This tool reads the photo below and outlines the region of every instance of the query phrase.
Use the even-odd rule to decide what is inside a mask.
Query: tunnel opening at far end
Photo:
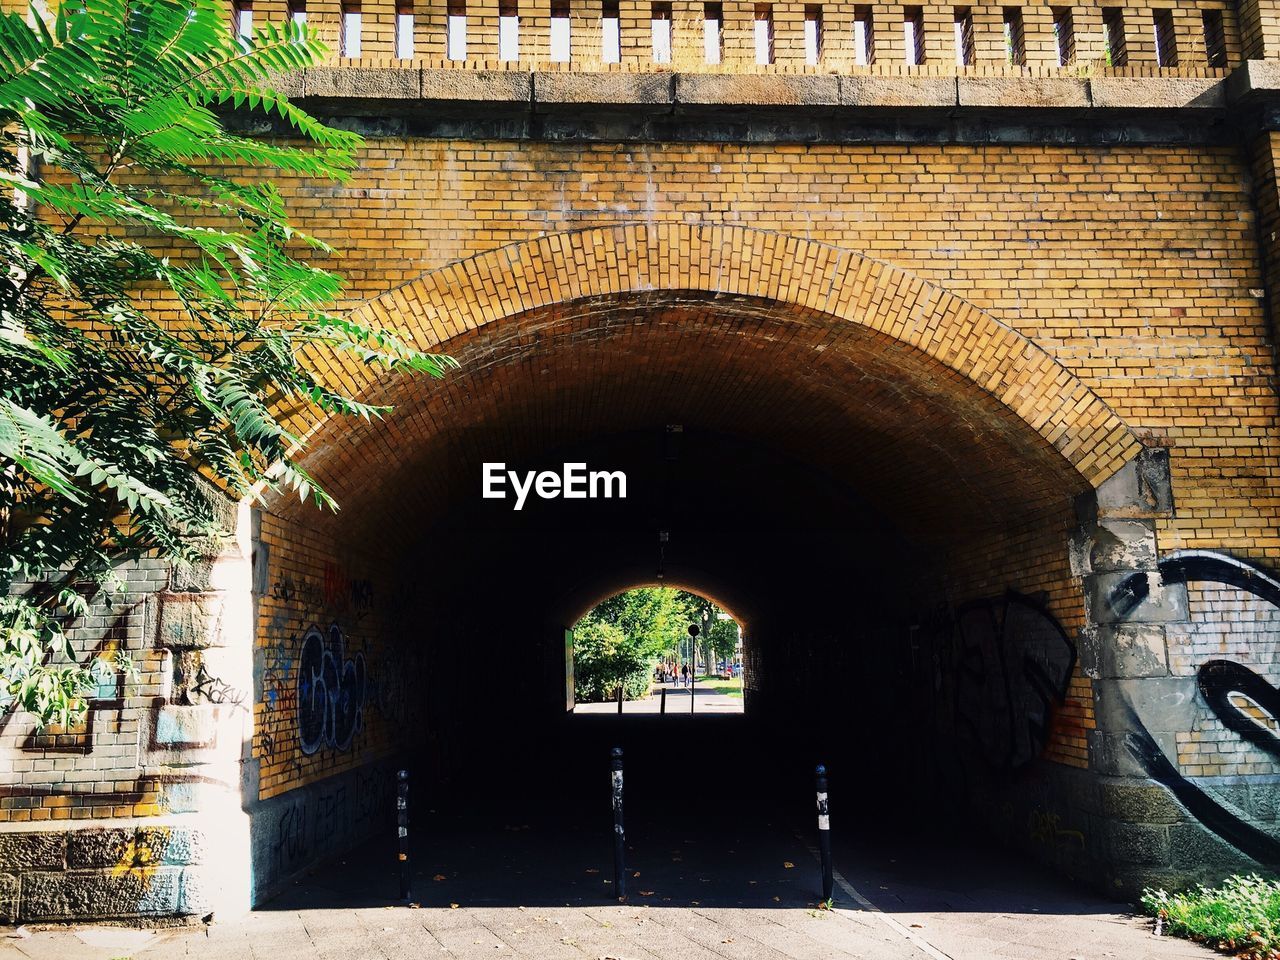
[[[744,650],[747,639],[741,623],[712,599],[691,591],[659,583],[631,588],[595,603],[566,633],[566,708],[578,715],[739,716],[744,713]],[[659,544],[666,545],[666,531],[659,531]]]

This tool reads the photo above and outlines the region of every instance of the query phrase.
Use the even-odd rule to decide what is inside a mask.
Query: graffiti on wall
[[[1247,822],[1183,775],[1149,731],[1132,703],[1126,703],[1130,724],[1125,746],[1152,779],[1164,785],[1200,823],[1249,857],[1266,864],[1280,864],[1280,841]],[[1280,761],[1280,739],[1265,724],[1267,718],[1280,721],[1280,692],[1267,678],[1250,667],[1233,659],[1209,658],[1196,669],[1196,688],[1212,716],[1231,734]],[[1158,563],[1159,575],[1164,584],[1204,583],[1234,588],[1253,597],[1271,609],[1280,611],[1280,581],[1261,569],[1225,555],[1204,551],[1189,551],[1169,556]],[[1145,571],[1123,579],[1109,600],[1122,619],[1131,614],[1150,593],[1150,579]]]
[[[409,725],[422,704],[410,685],[423,674],[422,648],[401,642],[401,632],[387,626],[410,621],[417,613],[420,585],[412,580],[373,581],[338,563],[327,560],[312,577],[296,570],[275,570],[263,586],[264,620],[255,653],[256,691],[253,754],[262,763],[258,797],[266,799],[383,754],[392,747],[395,731]]]
[[[323,604],[324,592],[320,585],[306,577],[295,577],[287,575],[273,581],[269,596],[286,604],[296,605],[305,609],[317,609]]]
[[[338,624],[332,624],[326,634],[314,626],[303,636],[296,674],[296,696],[298,741],[303,754],[311,755],[323,748],[345,750],[350,748],[354,735],[362,728],[368,687],[364,654],[360,652],[349,658],[345,656],[343,633]]]
[[[967,602],[955,610],[955,726],[968,734],[992,768],[1017,770],[1039,757],[1048,742],[1053,711],[1063,702],[1076,661],[1076,647],[1058,621],[1039,600],[1011,590],[1002,596]]]
[[[366,834],[377,819],[391,815],[394,772],[379,765],[359,769],[355,774],[315,788],[296,791],[284,806],[267,840],[270,851],[270,867],[266,880],[270,882],[284,878],[318,858],[338,853],[349,846],[352,841]]]
[[[190,704],[206,703],[229,706],[246,711],[251,697],[247,691],[237,688],[211,673],[201,652],[196,651],[191,654],[196,667],[192,672],[181,657],[174,659],[175,687],[174,702]]]
[[[393,708],[401,699],[396,680],[379,683],[368,665],[365,652],[348,653],[344,627],[356,627],[364,616],[375,609],[373,580],[353,576],[340,564],[326,560],[320,577],[289,573],[278,575],[265,589],[271,610],[257,654],[260,663],[262,720],[255,729],[256,754],[269,763],[284,763],[299,771],[302,759],[326,749],[345,751],[351,749],[355,737],[363,730],[367,705]],[[317,621],[331,623],[327,629],[314,625]]]
[[[351,613],[357,622],[374,609],[374,594],[372,581],[368,579],[351,577],[339,565],[327,561],[324,566],[324,599],[327,608],[337,613]]]

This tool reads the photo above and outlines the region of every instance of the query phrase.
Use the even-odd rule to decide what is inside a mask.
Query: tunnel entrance
[[[359,656],[368,677],[351,741],[295,751],[292,713],[266,707],[254,732],[262,802],[375,761],[409,763],[432,809],[479,815],[518,805],[572,822],[599,815],[608,748],[622,745],[635,769],[639,810],[702,809],[727,796],[746,798],[756,821],[808,820],[814,764],[824,762],[846,787],[844,810],[866,829],[979,812],[998,832],[1009,810],[1067,798],[1086,769],[1094,700],[1074,647],[1087,615],[1080,581],[1071,568],[1071,545],[1097,484],[1138,452],[1138,444],[1104,404],[1030,342],[949,294],[841,250],[744,231],[635,230],[574,233],[446,269],[367,307],[459,359],[461,370],[438,384],[397,376],[366,390],[367,400],[395,405],[389,421],[366,428],[315,426],[308,466],[344,506],[323,519],[281,503],[260,518],[260,539],[269,545],[271,578],[324,584],[320,596],[263,594],[260,647],[285,649],[320,618],[332,620],[333,659]],[[604,726],[617,717],[572,716],[567,652],[574,626],[599,599],[654,582],[712,597],[747,627],[741,668],[745,714],[678,729]],[[625,477],[625,495],[567,497],[575,468]],[[512,478],[560,477],[522,499],[486,495],[485,477],[495,471]]]

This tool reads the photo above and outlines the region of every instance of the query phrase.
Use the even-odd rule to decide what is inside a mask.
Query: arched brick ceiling
[[[396,375],[378,384],[365,398],[394,405],[396,411],[381,423],[332,422],[311,437],[306,465],[344,506],[334,519],[310,515],[306,522],[330,525],[343,536],[372,536],[391,548],[405,550],[452,514],[480,501],[481,463],[494,459],[525,469],[547,453],[609,435],[679,424],[691,430],[739,437],[836,477],[916,543],[941,545],[997,524],[1017,526],[1060,506],[1090,485],[1053,444],[973,380],[899,338],[813,310],[759,298],[677,289],[584,298],[533,309],[468,330],[441,345],[463,365],[442,382]]]
[[[446,265],[360,306],[357,318],[397,330],[424,349],[436,349],[470,332],[517,317],[532,317],[570,305],[573,311],[592,304],[600,312],[650,294],[655,306],[750,299],[773,305],[792,317],[818,316],[858,326],[911,347],[993,396],[1053,447],[1091,484],[1100,483],[1135,455],[1140,445],[1124,422],[1080,381],[1036,344],[963,300],[892,265],[800,237],[737,226],[708,224],[634,223],[549,234]],[[309,356],[323,376],[360,396],[377,389],[373,372],[348,354],[316,350]],[[307,420],[301,410],[289,424],[301,436],[325,427]]]

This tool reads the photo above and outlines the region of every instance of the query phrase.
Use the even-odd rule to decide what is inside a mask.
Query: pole
[[[411,900],[411,876],[409,864],[408,829],[408,813],[407,802],[409,786],[407,770],[401,769],[397,775],[397,794],[396,798],[398,842],[399,848],[398,858],[399,864],[400,896],[401,900],[407,902]]]
[[[617,711],[619,715],[623,712],[623,683],[620,681],[617,691]]]
[[[695,624],[690,624],[687,630],[689,637],[689,663],[690,715],[694,715],[695,688],[696,678],[696,639],[700,631],[699,626]]]
[[[615,894],[619,902],[626,901],[625,878],[625,834],[623,816],[623,750],[619,747],[613,747],[611,753],[611,770],[614,847],[614,882]]]
[[[816,769],[816,785],[819,843],[821,862],[823,891],[822,896],[825,903],[833,898],[833,869],[830,833],[827,770],[824,765],[819,764]]]
[[[667,688],[663,686],[660,692],[660,714],[666,715],[666,706]]]

